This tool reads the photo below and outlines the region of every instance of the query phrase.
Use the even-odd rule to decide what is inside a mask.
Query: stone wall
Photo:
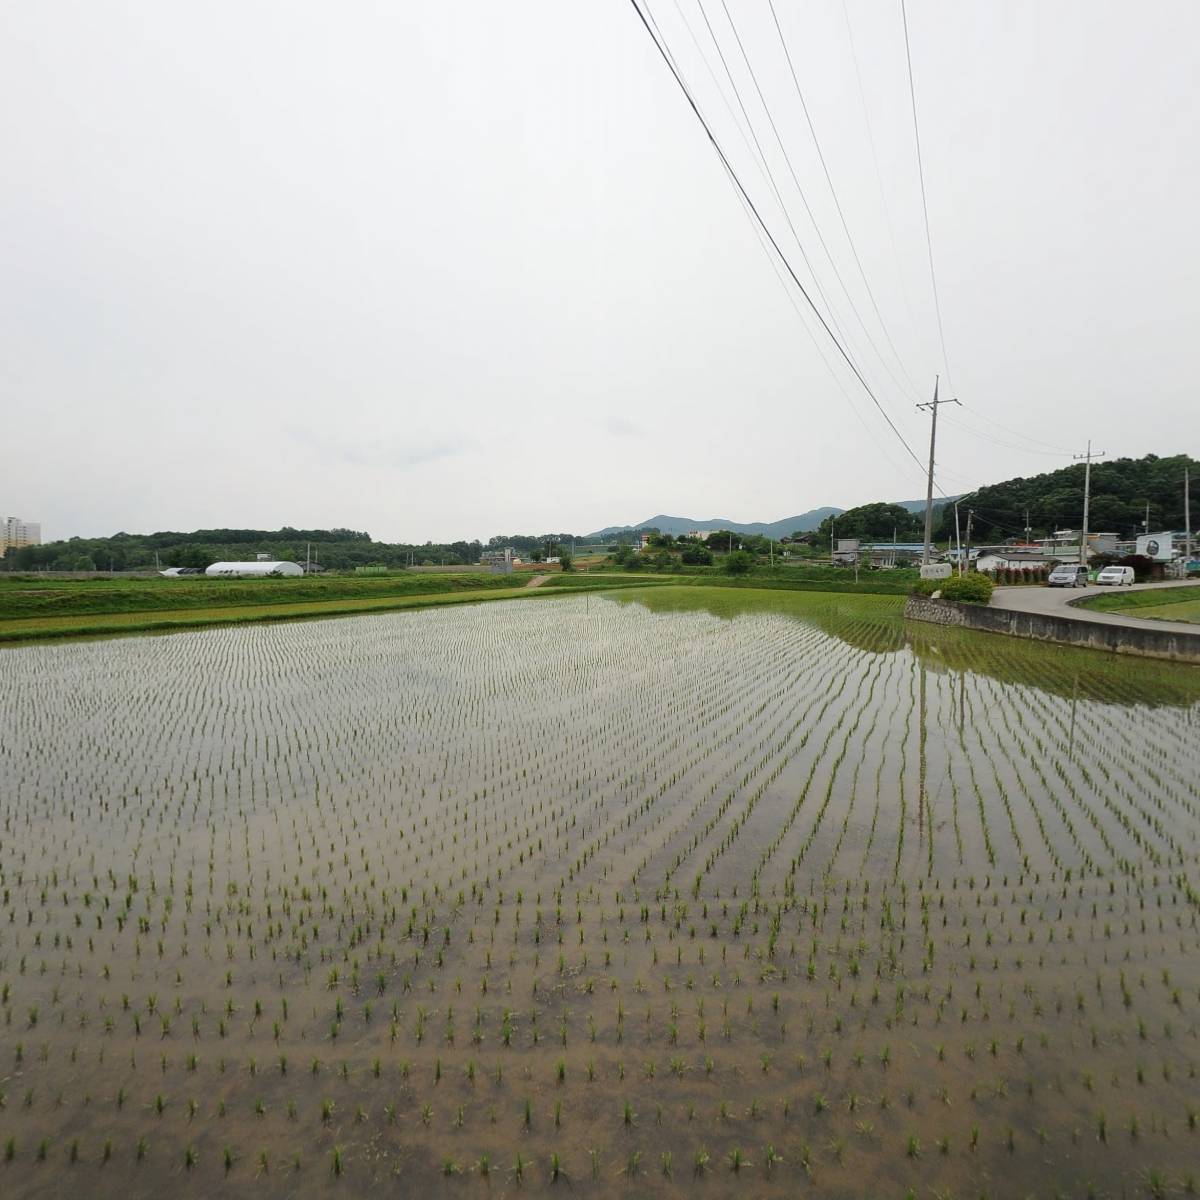
[[[973,606],[911,594],[907,600],[904,612],[905,618],[941,625],[966,626],[968,622],[964,610]]]
[[[1031,639],[1081,646],[1136,656],[1200,663],[1200,629],[1195,634],[1156,629],[1151,626],[1130,626],[1019,611],[910,595],[904,611],[905,618],[944,625],[952,625]]]

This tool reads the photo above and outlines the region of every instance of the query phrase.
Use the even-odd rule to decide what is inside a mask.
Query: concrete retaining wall
[[[1200,663],[1200,630],[1195,634],[1115,624],[1019,611],[910,595],[904,611],[905,618],[939,624],[970,628],[1032,639],[1086,647],[1137,656]]]

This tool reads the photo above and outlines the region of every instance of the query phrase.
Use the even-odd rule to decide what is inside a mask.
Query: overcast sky
[[[46,538],[203,527],[351,526],[387,540],[443,540],[637,522],[655,513],[770,521],[817,506],[923,496],[924,477],[768,254],[683,97],[627,0],[445,0],[439,4],[12,0],[0,9],[0,511],[42,521]],[[922,215],[899,0],[773,0],[853,246],[844,232],[766,0],[716,0],[651,0],[662,34],[779,244],[918,458],[927,452],[928,420],[914,409],[939,371],[966,407],[948,410],[937,457],[945,492],[1058,467],[1090,437],[1111,455],[1197,451],[1200,260],[1200,6],[1193,0],[908,0],[909,32],[950,384],[938,336]],[[765,112],[737,45],[735,27],[763,93]]]

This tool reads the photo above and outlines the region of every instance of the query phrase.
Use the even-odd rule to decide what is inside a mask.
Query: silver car
[[[1050,574],[1047,581],[1050,587],[1086,587],[1088,583],[1088,572],[1086,566],[1079,564],[1062,564],[1054,568]]]

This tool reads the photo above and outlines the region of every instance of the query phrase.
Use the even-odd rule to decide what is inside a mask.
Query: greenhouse
[[[237,578],[263,576],[298,576],[303,574],[303,568],[294,562],[286,561],[272,561],[265,560],[244,562],[215,562],[206,569],[205,574],[211,577],[228,577]]]

